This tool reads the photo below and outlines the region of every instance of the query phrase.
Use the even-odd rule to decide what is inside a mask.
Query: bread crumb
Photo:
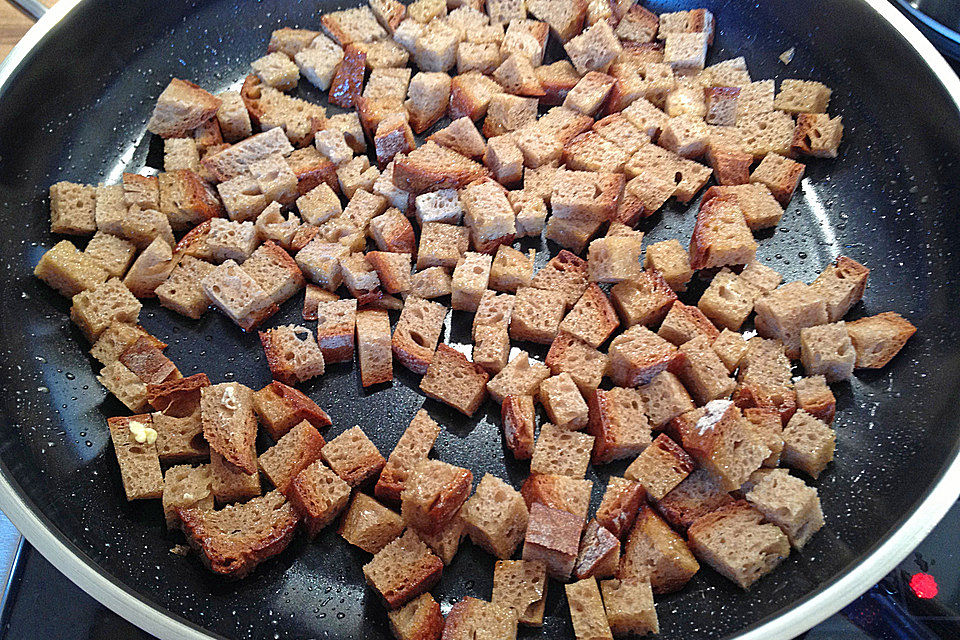
[[[187,545],[177,544],[169,550],[170,553],[178,556],[185,557],[189,554],[190,549]]]
[[[778,56],[780,61],[785,65],[789,65],[792,61],[794,57],[796,48],[792,47],[785,51]]]

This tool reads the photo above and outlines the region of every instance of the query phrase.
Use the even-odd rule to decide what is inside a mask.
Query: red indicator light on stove
[[[938,592],[938,586],[934,577],[929,574],[920,572],[915,574],[910,578],[909,585],[911,590],[918,598],[925,599],[930,599],[935,597]]]

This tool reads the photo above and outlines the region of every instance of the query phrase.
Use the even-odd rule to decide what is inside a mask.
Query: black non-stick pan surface
[[[106,576],[129,593],[111,604],[136,619],[130,596],[212,635],[233,638],[388,638],[385,611],[361,578],[367,554],[344,543],[330,527],[312,543],[298,536],[288,550],[241,582],[226,582],[205,571],[197,560],[170,553],[182,539],[166,531],[159,501],[127,503],[104,420],[125,410],[98,385],[82,336],[68,320],[68,303],[30,275],[42,252],[56,241],[49,233],[47,186],[56,181],[116,182],[122,171],[161,167],[161,146],[144,128],[156,97],[173,75],[191,80],[215,92],[236,85],[279,25],[318,28],[320,13],[341,7],[333,2],[120,2],[84,0],[31,52],[0,94],[0,292],[0,467],[3,477],[52,537],[78,558],[58,559],[76,573]],[[830,112],[844,117],[845,137],[838,160],[813,161],[779,228],[760,237],[759,258],[787,278],[808,281],[841,252],[872,268],[868,291],[855,316],[897,310],[919,327],[918,333],[891,365],[880,371],[859,371],[851,381],[834,387],[838,400],[836,461],[816,483],[828,524],[810,543],[746,593],[705,567],[684,590],[657,601],[663,639],[730,637],[787,612],[857,570],[929,494],[956,455],[960,436],[960,301],[957,206],[960,201],[960,116],[953,100],[911,45],[866,3],[846,0],[701,2],[715,12],[720,29],[710,61],[743,54],[754,77],[821,79],[834,89]],[[421,395],[417,378],[399,366],[392,386],[363,391],[355,365],[338,365],[302,388],[332,415],[327,439],[358,423],[386,454],[421,405],[443,425],[435,456],[473,470],[476,481],[487,471],[520,486],[528,469],[504,454],[492,403],[470,420]],[[186,375],[205,371],[214,381],[235,380],[258,389],[271,379],[258,341],[214,311],[193,322],[148,302],[140,318],[149,331],[171,344],[167,352]],[[493,559],[466,542],[434,592],[444,608],[466,595],[490,599]],[[686,208],[672,203],[641,226],[650,241],[690,237],[696,201]],[[552,584],[544,630],[521,629],[521,637],[573,638],[562,587]],[[444,340],[468,343],[470,315],[455,311]],[[610,473],[623,473],[623,464],[590,470],[595,508]],[[301,296],[288,302],[270,325],[299,321]],[[655,11],[699,6],[680,2],[651,3]],[[857,594],[840,592],[828,605],[834,610]],[[812,617],[790,623],[794,633],[817,621]],[[792,47],[797,53],[788,67],[777,56]],[[301,96],[320,100],[312,87],[300,87]],[[904,540],[901,555],[918,540]]]

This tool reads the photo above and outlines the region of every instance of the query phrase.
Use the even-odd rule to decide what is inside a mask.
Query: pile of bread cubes
[[[805,170],[799,159],[837,157],[842,119],[826,114],[831,89],[813,80],[753,80],[742,56],[705,66],[715,18],[703,8],[657,15],[629,0],[422,0],[372,0],[366,5],[322,15],[319,30],[279,28],[239,90],[215,94],[176,78],[161,93],[147,128],[164,139],[164,171],[123,174],[122,184],[97,186],[60,182],[49,188],[53,234],[91,237],[83,250],[63,239],[41,257],[35,275],[72,300],[71,317],[92,345],[102,384],[134,414],[107,420],[128,500],[162,499],[164,514],[214,572],[237,579],[284,550],[297,530],[309,537],[338,520],[342,539],[372,554],[362,573],[387,608],[398,639],[515,638],[518,625],[542,625],[548,578],[564,584],[577,638],[592,639],[658,632],[653,596],[682,589],[704,562],[745,590],[809,540],[824,523],[817,490],[810,485],[834,458],[834,383],[891,361],[916,328],[890,311],[843,322],[867,286],[868,268],[841,255],[810,283],[789,282],[757,260],[754,231],[776,227]],[[501,406],[504,449],[531,468],[520,490],[487,473],[474,490],[471,471],[428,456],[442,427],[421,409],[386,458],[358,425],[326,442],[327,413],[294,386],[322,374],[329,363],[352,362],[356,351],[363,387],[391,382],[395,362],[420,376],[422,394],[472,416],[488,398]],[[303,325],[274,326],[258,333],[274,381],[257,392],[236,381],[213,384],[205,374],[182,377],[161,341],[137,324],[143,297],[192,319],[215,307],[246,332],[261,327],[287,301],[303,290]],[[463,598],[445,616],[429,592],[466,537],[496,558],[491,601]],[[712,180],[697,209],[692,238],[644,245],[637,224],[673,198],[688,203]],[[623,477],[611,476],[598,511],[590,518],[588,465],[632,459]],[[472,351],[439,343],[449,309],[472,314]],[[543,235],[559,251],[534,275],[535,255],[512,247],[522,237]],[[328,94],[338,113],[288,94],[303,78]],[[694,275],[711,281],[698,301],[678,299]],[[548,38],[560,41],[569,58],[543,64]],[[544,363],[513,347],[525,343],[550,345]],[[276,443],[258,455],[254,442],[261,426]],[[548,419],[536,431],[538,402]],[[752,314],[755,331],[740,332]]]

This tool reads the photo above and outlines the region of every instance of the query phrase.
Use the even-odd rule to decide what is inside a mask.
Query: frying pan
[[[42,252],[56,240],[49,235],[46,187],[57,180],[115,182],[125,169],[161,166],[160,145],[144,129],[154,101],[171,76],[184,77],[214,91],[236,86],[252,60],[262,54],[271,30],[282,25],[317,28],[319,12],[339,8],[334,2],[282,2],[64,0],[43,18],[0,68],[0,213],[2,217],[0,288],[0,507],[38,550],[70,578],[109,607],[160,638],[389,638],[384,610],[361,580],[366,554],[342,542],[331,528],[311,543],[298,536],[289,549],[241,582],[225,582],[169,550],[181,539],[165,531],[159,503],[126,503],[104,418],[124,411],[97,383],[80,335],[68,320],[68,303],[29,275]],[[891,6],[879,0],[764,0],[700,1],[716,14],[720,28],[711,61],[744,54],[755,78],[797,77],[822,80],[834,89],[831,112],[843,115],[846,136],[837,161],[813,161],[779,228],[761,236],[759,257],[791,280],[808,280],[841,252],[873,268],[867,295],[854,314],[899,311],[920,329],[890,367],[862,372],[837,388],[837,460],[817,482],[828,525],[800,552],[745,593],[705,567],[682,592],[658,599],[662,638],[789,638],[832,614],[884,575],[927,534],[960,492],[960,335],[956,205],[960,200],[960,83],[926,40]],[[444,427],[435,451],[444,460],[520,484],[528,471],[503,454],[494,408],[466,419],[419,394],[416,377],[398,366],[393,385],[373,392],[361,389],[355,366],[340,365],[304,387],[334,418],[327,438],[359,423],[383,452],[390,450],[418,407],[425,406]],[[168,353],[186,375],[205,370],[214,381],[235,379],[257,389],[270,379],[256,336],[243,334],[217,312],[193,322],[148,303],[141,317],[148,330],[170,343]],[[444,608],[465,595],[490,598],[493,560],[466,542],[434,592]],[[693,209],[672,204],[642,225],[650,241],[690,235]],[[521,637],[573,638],[562,589],[551,587],[544,631],[521,630]],[[470,316],[455,312],[444,340],[468,343]],[[590,470],[595,508],[609,473],[623,473],[623,464]],[[272,324],[299,321],[299,303],[287,303]],[[693,6],[682,2],[653,2],[657,12]],[[789,67],[777,60],[790,47],[797,51]],[[302,95],[319,100],[318,94],[303,86]]]

